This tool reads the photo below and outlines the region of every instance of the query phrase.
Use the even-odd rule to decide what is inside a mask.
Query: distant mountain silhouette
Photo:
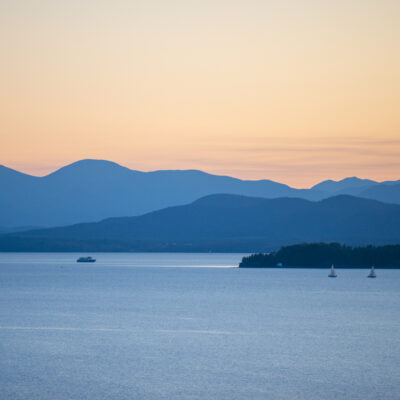
[[[357,194],[366,189],[372,186],[378,185],[378,183],[372,180],[366,179],[362,179],[355,177],[350,177],[339,181],[327,180],[313,186],[312,189],[329,194]]]
[[[0,167],[0,224],[8,226],[36,225],[45,226],[56,226],[88,221],[98,221],[108,217],[137,215],[174,205],[184,204],[213,193],[228,193],[267,197],[298,196],[302,192],[285,185],[266,180],[258,181],[244,181],[230,177],[213,175],[195,170],[142,172],[129,169],[108,161],[94,160],[83,160],[62,168],[51,174],[40,178],[23,174],[5,167]],[[302,196],[307,197],[307,190]]]
[[[0,236],[0,250],[97,250],[198,251],[268,251],[282,245],[303,242],[338,242],[352,245],[400,243],[400,205],[387,204],[371,200],[342,195],[315,202],[294,198],[265,199],[231,195],[210,195],[187,205],[172,207],[135,217],[112,218],[96,223],[79,224],[65,227],[45,229]]]
[[[134,216],[171,206],[186,204],[207,195],[222,193],[269,198],[290,197],[318,200],[339,194],[348,194],[400,204],[400,182],[377,183],[373,181],[350,178],[338,182],[330,181],[322,182],[310,189],[295,189],[283,184],[268,180],[248,181],[225,176],[218,176],[195,170],[174,170],[147,172],[134,171],[112,162],[100,160],[82,160],[66,166],[44,177],[36,177],[21,173],[0,165],[0,225],[9,227],[30,226],[52,226],[67,225],[82,222],[92,222],[111,217]]]
[[[392,203],[400,203],[397,199],[400,199],[400,183],[383,183],[381,184],[372,186],[365,189],[360,192],[359,195],[365,198],[375,199],[383,202]]]

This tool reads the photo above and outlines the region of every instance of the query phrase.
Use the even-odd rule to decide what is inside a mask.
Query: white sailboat
[[[337,275],[333,264],[331,267],[331,268],[330,272],[328,276],[328,277],[335,278],[337,277]]]
[[[376,267],[372,266],[371,270],[368,276],[368,278],[376,278],[376,275],[375,268]]]

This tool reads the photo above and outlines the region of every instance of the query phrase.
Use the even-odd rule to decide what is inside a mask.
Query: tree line
[[[400,245],[396,245],[353,247],[336,243],[306,243],[281,247],[278,251],[266,254],[264,253],[253,254],[243,258],[239,266],[244,267],[310,267],[317,268],[328,267],[333,264],[337,267],[362,268],[367,268],[373,265],[378,268],[400,268]]]

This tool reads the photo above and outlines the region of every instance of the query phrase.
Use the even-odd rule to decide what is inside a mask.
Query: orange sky
[[[272,179],[298,187],[306,187],[324,179],[338,179],[355,175],[379,180],[400,179],[400,4],[398,0],[312,0],[182,1],[87,0],[73,1],[46,0],[36,1],[3,0],[0,4],[0,163],[36,175],[43,175],[65,164],[84,158],[108,159],[129,167],[142,170],[195,168],[215,173],[253,179]]]

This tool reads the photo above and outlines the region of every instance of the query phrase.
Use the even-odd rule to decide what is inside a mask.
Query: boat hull
[[[90,256],[86,257],[79,257],[77,260],[77,262],[88,262],[92,263],[96,261],[96,259]]]

